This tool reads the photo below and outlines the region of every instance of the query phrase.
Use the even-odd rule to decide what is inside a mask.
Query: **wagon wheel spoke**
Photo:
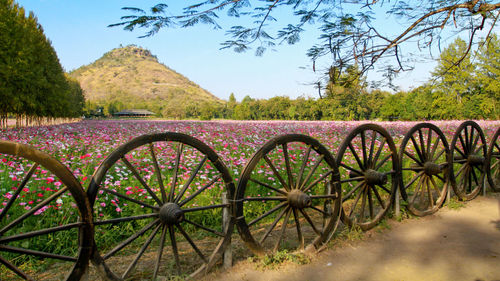
[[[28,275],[20,269],[13,264],[9,262],[9,261],[5,259],[0,255],[0,264],[2,264],[13,272],[20,277],[26,280],[32,281],[36,281],[33,279]]]
[[[458,178],[458,176],[469,166],[465,164],[464,165],[463,164],[454,176],[456,177],[454,178]]]
[[[174,226],[176,226],[184,237],[195,251],[198,255],[204,262],[206,264],[208,263],[208,259],[203,254],[200,249],[199,249],[191,238],[187,233],[182,227],[180,224],[178,224]]]
[[[7,252],[16,253],[24,255],[37,256],[35,257],[54,259],[64,261],[72,262],[76,262],[78,258],[69,256],[55,254],[41,251],[27,249],[21,248],[5,245],[0,245],[0,252],[2,251]]]
[[[426,147],[424,141],[424,137],[421,129],[419,129],[418,132],[419,139],[420,145],[421,153],[424,158],[421,160],[425,162],[427,159],[426,151]]]
[[[214,204],[216,205],[211,205],[199,207],[196,207],[183,209],[183,212],[187,213],[189,212],[193,212],[207,210],[219,208],[225,208],[230,206],[230,204]]]
[[[264,159],[267,163],[271,169],[273,173],[279,181],[283,187],[287,190],[290,190],[290,187],[289,187],[281,176],[272,162],[267,156],[266,154],[264,157]]]
[[[474,152],[474,154],[476,154],[482,149],[485,147],[485,144],[483,144],[478,147],[477,148]]]
[[[368,163],[367,159],[368,156],[366,150],[366,144],[365,131],[361,131],[360,134],[362,150],[363,166],[365,168],[367,168]]]
[[[366,200],[367,196],[367,191],[369,188],[369,186],[366,187],[368,188],[363,189],[363,192],[361,202],[361,208],[359,216],[359,221],[362,222],[364,221],[365,215]]]
[[[180,208],[181,207],[195,198],[207,189],[211,187],[221,178],[220,176],[216,176],[208,183],[202,187],[185,199],[179,203]]]
[[[366,186],[368,185],[364,184],[363,187],[358,193],[355,199],[353,204],[352,205],[348,216],[351,217],[352,217],[353,214],[357,204],[358,203],[360,198],[361,198],[362,194],[364,194],[364,189],[368,187]]]
[[[136,199],[132,198],[128,196],[112,190],[108,189],[102,189],[102,191],[116,196],[126,200],[137,204],[154,210],[158,210],[160,208],[157,206],[153,206],[151,205]]]
[[[434,208],[434,200],[431,189],[431,183],[429,177],[427,180],[427,193],[430,205],[430,208]]]
[[[121,158],[121,159],[132,173],[134,176],[141,184],[147,191],[152,198],[160,205],[162,205],[162,202],[152,190],[149,186],[140,175],[133,165],[124,157]]]
[[[20,234],[10,236],[2,237],[0,239],[0,244],[5,244],[10,242],[19,240],[26,239],[38,236],[57,232],[81,227],[84,223],[80,222],[76,222],[78,223],[71,223],[55,227],[48,228],[40,230],[28,232]]]
[[[177,273],[179,275],[181,275],[181,270],[179,254],[178,250],[177,243],[175,236],[175,232],[173,227],[172,225],[168,225],[169,234],[174,257],[176,265]]]
[[[375,193],[375,196],[380,204],[381,207],[382,205],[382,208],[386,208],[386,204],[387,205],[382,199],[375,186],[371,186],[371,190],[372,188],[374,195]]]
[[[162,257],[165,244],[167,230],[167,226],[166,225],[162,225],[162,232],[160,238],[160,242],[158,250],[157,255],[155,266],[155,269],[153,275],[153,280],[157,280],[155,279],[157,278]]]
[[[273,222],[268,228],[264,235],[261,238],[259,242],[262,244],[267,238],[272,231],[276,226],[283,216],[289,211],[290,207],[288,205],[287,207],[283,209]]]
[[[415,175],[404,187],[405,190],[409,188],[412,184],[424,174],[424,171],[421,171]]]
[[[386,143],[386,139],[384,138],[382,138],[382,140],[381,144],[380,144],[376,154],[375,155],[374,160],[373,158],[373,163],[376,163],[377,162]]]
[[[177,183],[178,172],[180,160],[183,150],[184,143],[179,143],[177,149],[173,171],[172,181],[168,199],[169,203],[170,202],[174,200],[175,190]]]
[[[298,239],[299,243],[299,249],[304,249],[304,243],[305,243],[303,235],[302,236],[302,231],[298,214],[297,209],[293,208],[292,207],[295,222],[296,226]]]
[[[53,194],[22,215],[17,218],[9,223],[9,224],[3,227],[0,231],[0,235],[2,235],[15,226],[23,221],[27,218],[33,215],[38,211],[51,202],[67,191],[68,191],[68,187],[64,187],[57,192]]]
[[[256,223],[266,217],[270,215],[275,212],[281,208],[286,206],[287,204],[288,203],[284,202],[271,209],[255,219],[248,223],[248,226],[250,226]]]
[[[343,163],[339,163],[339,167],[340,166],[349,170],[357,174],[358,175],[363,175],[364,173],[354,168]]]
[[[352,145],[353,144],[349,143],[348,146],[358,165],[358,166],[361,170],[365,170],[365,168],[358,155],[356,151]]]
[[[286,214],[282,225],[282,229],[279,237],[276,243],[274,249],[273,247],[273,252],[275,252],[278,250],[279,246],[285,235],[286,230],[287,226],[290,216],[291,212],[291,208],[289,208],[286,212]]]
[[[438,195],[443,192],[441,191],[443,190],[440,190],[435,180],[434,181],[434,177],[430,177],[430,182],[431,180],[432,185],[436,191]]]
[[[428,134],[426,148],[426,159],[432,159],[431,151],[432,135],[433,130],[429,128],[428,130]]]
[[[292,187],[294,186],[292,172],[290,164],[290,161],[288,153],[288,147],[286,143],[285,142],[282,146],[285,162],[288,179],[288,186]]]
[[[309,206],[311,207],[307,207],[318,212],[326,216],[330,216],[330,214],[314,206]]]
[[[312,151],[312,147],[309,145],[306,152],[304,156],[304,160],[303,161],[299,172],[298,177],[296,184],[296,187],[299,188],[302,184],[302,177],[304,173],[305,168],[311,152]]]
[[[39,165],[37,164],[39,163],[34,163],[33,165],[28,172],[24,177],[21,183],[17,188],[16,190],[0,213],[0,222],[8,212],[10,208],[19,195],[26,185]]]
[[[177,197],[175,198],[174,203],[178,203],[179,201],[182,197],[193,181],[194,179],[205,163],[208,157],[205,155],[198,165],[195,170],[193,170],[188,180],[184,185],[182,189],[179,193]]]
[[[299,188],[300,190],[304,189],[304,188],[307,183],[311,178],[312,176],[316,171],[318,167],[322,162],[324,158],[324,155],[321,155],[316,161],[314,165],[302,183]]]
[[[406,155],[412,159],[413,160],[420,165],[423,165],[423,163],[412,154],[409,152],[405,150],[404,153]]]
[[[286,197],[282,196],[278,196],[274,197],[247,197],[242,200],[244,201],[286,201],[287,199]]]
[[[458,134],[459,139],[462,146],[462,147],[464,154],[465,155],[469,154],[469,153],[468,149],[467,144],[464,140],[461,134]],[[466,131],[467,131],[466,127],[465,130]]]
[[[286,196],[287,194],[285,191],[275,188],[267,184],[252,178],[249,178],[249,181],[251,181],[260,185],[267,188],[284,195]]]
[[[372,167],[374,162],[373,161],[373,155],[375,148],[375,144],[377,135],[376,131],[373,131],[372,134],[370,146],[368,160],[368,167]]]
[[[475,174],[474,167],[472,167],[470,171],[470,175],[471,174],[474,181],[477,186],[481,186],[480,185],[477,175]]]
[[[442,154],[435,158],[437,149],[439,146],[440,141],[441,143],[441,138],[438,136],[435,141],[433,145],[430,153],[429,156],[430,161],[431,161],[435,162]],[[445,149],[441,150],[444,151],[441,153],[444,153]]]
[[[224,233],[221,232],[210,228],[197,223],[189,220],[185,218],[183,221],[197,227],[198,228],[202,229],[206,231],[214,234],[221,237],[225,237]]]
[[[415,139],[413,135],[410,138],[412,142],[416,152],[417,152],[417,154],[421,163],[425,162],[425,159],[421,151],[420,152],[420,148]]]
[[[313,221],[310,217],[303,209],[299,209],[300,213],[302,213],[302,214],[313,230],[317,235],[322,235],[322,232],[318,230],[318,229],[315,225]]]
[[[125,247],[141,236],[146,232],[152,228],[161,221],[157,219],[156,219],[147,225],[130,237],[123,241],[114,248],[104,255],[103,258],[105,260],[111,257],[117,253]]]
[[[378,170],[386,163],[387,163],[388,160],[391,159],[392,155],[390,154],[389,154],[381,160],[376,166],[374,170]]]
[[[148,214],[133,216],[117,218],[106,220],[100,221],[96,221],[95,220],[94,225],[99,225],[114,224],[122,222],[126,222],[144,219],[157,217],[160,215],[157,213],[151,213],[149,214]]]
[[[152,232],[151,234],[143,245],[140,249],[133,261],[131,262],[126,270],[122,276],[122,279],[126,279],[134,268],[139,260],[143,255],[146,250],[149,246],[161,227],[163,225],[159,224]]]
[[[340,183],[345,183],[349,182],[358,181],[358,182],[364,180],[364,177],[352,177],[354,178],[345,179],[340,181]]]
[[[371,188],[368,188],[367,190],[369,209],[370,218],[373,219],[374,219],[374,212],[372,198]]]
[[[324,174],[316,180],[314,181],[306,187],[303,190],[304,193],[307,193],[312,187],[316,186],[319,182],[323,181],[326,177],[330,176],[333,172],[333,170],[330,170]]]
[[[409,204],[412,205],[414,204],[416,197],[418,197],[419,191],[421,191],[423,185],[424,179],[424,177],[420,177],[419,181],[415,189],[414,193],[410,199],[409,200]]]
[[[349,199],[353,193],[354,194],[360,187],[364,186],[363,187],[367,184],[363,181],[360,182],[344,196],[343,196],[342,200],[344,201]]]
[[[160,167],[159,167],[156,155],[154,151],[154,148],[152,143],[150,143],[149,146],[150,153],[152,158],[154,167],[155,173],[156,174],[160,190],[162,199],[162,202],[166,202],[169,200],[168,199],[163,182],[163,179],[162,179]]]

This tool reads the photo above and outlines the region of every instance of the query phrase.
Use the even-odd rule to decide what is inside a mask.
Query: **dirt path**
[[[285,264],[276,269],[259,269],[255,262],[241,261],[228,271],[212,274],[206,278],[210,280],[276,280],[281,281],[310,280],[382,280],[386,281],[397,280],[463,280],[480,281],[500,280],[500,194],[491,194],[486,197],[481,197],[466,203],[464,207],[456,210],[445,207],[437,213],[429,217],[408,219],[401,222],[391,220],[386,230],[376,229],[364,234],[364,238],[351,242],[347,240],[340,242],[333,242],[331,248],[317,255],[310,263],[305,265]]]

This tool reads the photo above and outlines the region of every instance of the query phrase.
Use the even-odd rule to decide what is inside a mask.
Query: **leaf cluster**
[[[206,0],[187,4],[181,12],[172,11],[166,4],[155,5],[148,11],[137,8],[123,8],[133,14],[122,17],[122,21],[109,26],[121,26],[131,31],[137,28],[144,28],[148,30],[143,36],[152,36],[162,28],[175,26],[188,27],[198,24],[206,24],[216,29],[222,29],[220,22],[228,17],[245,24],[238,24],[226,29],[229,39],[222,43],[222,48],[230,48],[237,52],[243,52],[255,48],[256,55],[262,55],[266,50],[282,43],[294,44],[300,41],[301,35],[308,30],[305,25],[313,25],[321,31],[319,38],[306,53],[314,63],[324,57],[332,61],[332,66],[342,70],[350,65],[358,64],[361,75],[371,70],[383,70],[393,75],[413,68],[415,56],[413,49],[433,51],[434,47],[440,48],[442,39],[459,34],[467,34],[468,53],[478,41],[477,34],[480,30],[488,31],[488,37],[496,24],[499,16],[500,3],[490,0],[432,0],[428,1],[414,0],[391,0],[387,1],[367,0],[278,0],[262,1],[240,0]],[[286,21],[277,20],[280,13],[291,14]],[[396,23],[400,25],[395,32],[386,25]],[[383,16],[388,20],[375,19]]]

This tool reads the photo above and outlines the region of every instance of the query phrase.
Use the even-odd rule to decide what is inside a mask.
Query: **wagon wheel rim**
[[[228,200],[233,197],[234,189],[232,179],[224,163],[209,146],[190,136],[178,133],[167,132],[140,136],[121,146],[108,156],[95,172],[88,190],[90,201],[94,208],[96,233],[105,232],[112,224],[124,226],[141,223],[113,245],[103,245],[96,236],[95,250],[92,262],[98,266],[99,273],[106,279],[115,280],[123,280],[139,274],[144,278],[155,280],[160,276],[187,276],[194,277],[205,273],[213,267],[230,241],[233,225],[232,219],[226,225],[210,226],[199,220],[204,216],[208,219],[214,219],[209,212],[221,215],[224,209],[232,215],[232,207]],[[103,201],[100,193],[109,195],[139,209],[130,215],[125,215],[115,218],[99,219],[99,207]],[[125,168],[138,186],[143,190],[135,193],[126,188],[110,189],[106,179],[110,177],[112,167]],[[112,260],[118,258],[122,251],[133,250],[135,242],[138,249],[136,253],[127,257],[127,268],[117,268]],[[142,151],[151,158],[136,160],[149,163],[150,175],[145,174],[131,156]],[[200,246],[200,237],[211,242],[207,247]],[[188,257],[194,257],[195,266],[186,265]],[[171,268],[164,269],[165,261],[170,262]],[[210,198],[211,202],[200,202],[201,198]],[[172,153],[161,155],[164,150]],[[222,198],[222,192],[226,192],[226,198]],[[188,155],[194,155],[191,162]],[[214,192],[218,196],[208,196]],[[162,157],[167,158],[162,164]]]
[[[337,155],[337,162],[340,172],[340,181],[342,185],[342,221],[350,227],[359,227],[363,230],[367,230],[375,226],[383,217],[390,208],[398,183],[400,171],[396,147],[392,138],[386,130],[376,124],[364,124],[353,129],[344,140]]]
[[[402,171],[400,188],[403,199],[406,200],[406,206],[410,213],[417,216],[425,216],[436,212],[442,205],[446,197],[450,182],[449,178],[450,156],[450,150],[446,138],[440,129],[433,124],[425,123],[421,123],[416,125],[407,132],[401,144],[399,151],[399,158]]]
[[[9,192],[4,193],[2,197],[9,197],[0,213],[0,279],[9,280],[55,280],[79,280],[87,270],[91,251],[91,245],[93,234],[90,206],[84,191],[79,182],[65,166],[50,156],[27,145],[6,141],[0,141],[0,158],[7,160],[0,167],[4,175],[9,172],[9,168],[14,168],[20,171],[18,184],[14,184]],[[53,248],[55,240],[62,236],[67,240],[68,236],[75,238],[61,249]],[[36,262],[36,267],[28,267],[18,261],[29,258]],[[22,210],[18,207],[23,205],[22,198],[33,198],[37,198],[27,202]],[[54,212],[62,217],[56,221],[47,219],[54,216]],[[39,185],[37,181],[44,179],[43,185]],[[7,184],[7,179],[2,178],[2,183]],[[68,203],[73,206],[68,209]],[[45,269],[44,264],[49,259]]]
[[[490,145],[488,149],[487,164],[486,166],[487,170],[487,176],[490,188],[496,192],[500,192],[500,128],[498,128],[491,140]]]
[[[451,171],[452,186],[456,195],[462,200],[472,200],[479,194],[484,183],[486,172],[486,168],[487,146],[483,132],[479,125],[473,121],[465,121],[457,129],[450,145],[451,157],[453,163]]]
[[[340,190],[338,183],[338,170],[335,164],[334,159],[327,149],[316,140],[308,136],[296,134],[277,136],[264,144],[252,157],[245,167],[239,179],[235,200],[235,208],[238,230],[242,239],[253,252],[259,255],[284,249],[299,250],[305,249],[313,251],[321,248],[331,237],[338,225],[341,205]],[[266,177],[258,176],[265,173]]]

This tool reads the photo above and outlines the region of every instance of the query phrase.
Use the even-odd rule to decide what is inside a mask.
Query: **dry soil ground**
[[[213,273],[204,279],[211,280],[243,280],[254,281],[275,280],[279,281],[312,280],[382,280],[386,281],[397,280],[461,280],[480,281],[500,280],[500,194],[490,194],[486,197],[479,197],[472,201],[464,203],[462,208],[457,209],[443,208],[435,214],[427,217],[406,219],[401,222],[389,220],[385,227],[372,230],[361,235],[360,239],[336,239],[328,249],[314,256],[309,264],[301,265],[290,263],[283,264],[276,268],[272,269],[259,266],[259,261],[242,260],[229,270]]]

